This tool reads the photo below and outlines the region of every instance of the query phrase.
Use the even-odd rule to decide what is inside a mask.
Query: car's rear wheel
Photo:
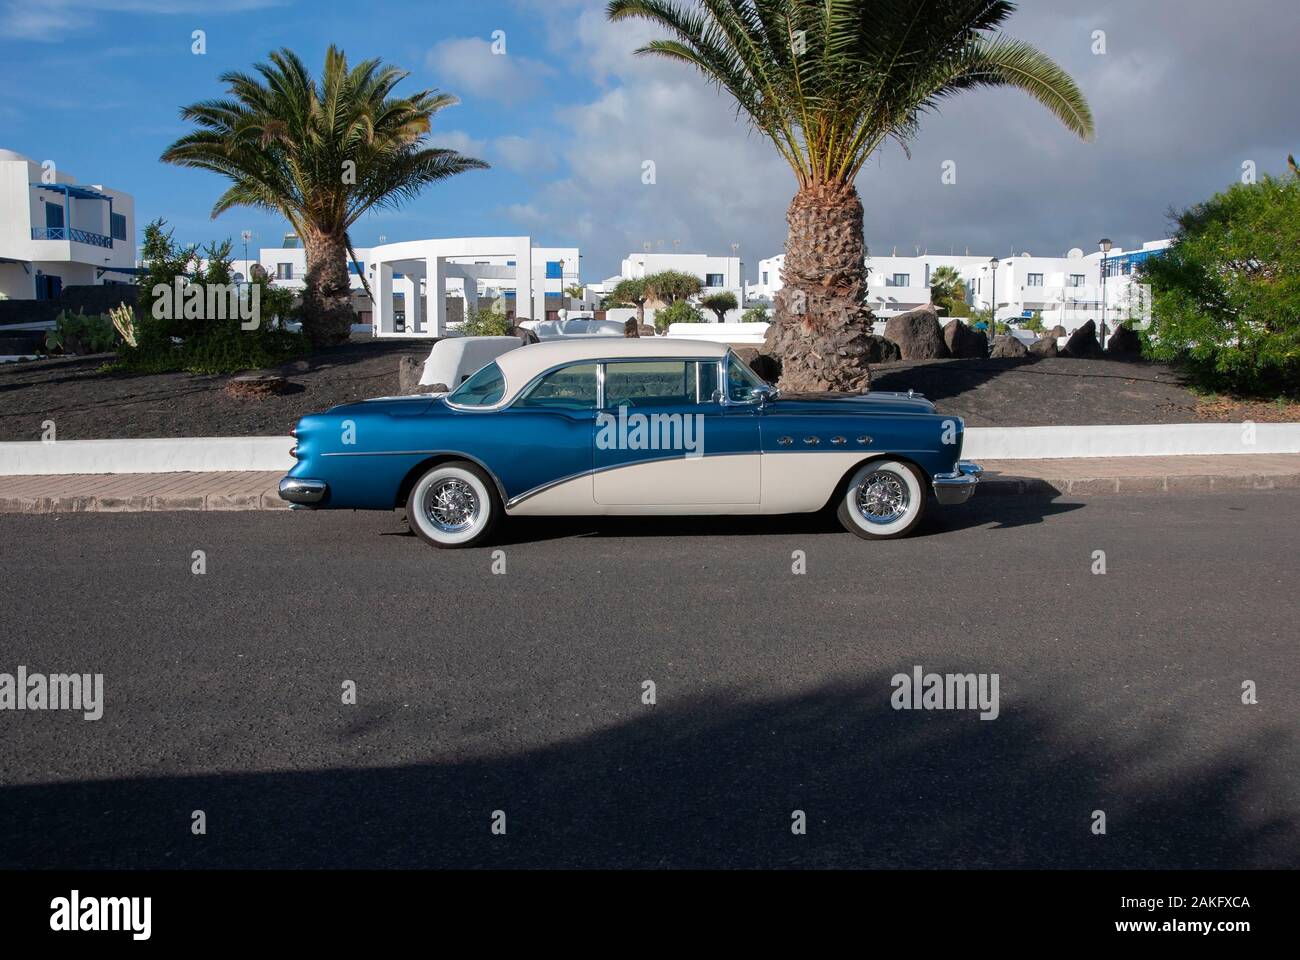
[[[450,461],[435,465],[423,474],[411,488],[406,505],[408,523],[413,531],[428,543],[441,548],[461,548],[481,545],[488,539],[503,510],[491,479],[477,465],[464,461]]]
[[[883,458],[864,463],[850,478],[837,504],[837,516],[846,529],[864,539],[892,539],[908,536],[922,520],[926,503],[926,485],[917,467],[902,461]]]

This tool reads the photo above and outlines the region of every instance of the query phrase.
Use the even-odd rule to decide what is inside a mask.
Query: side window
[[[549,373],[534,386],[526,395],[515,402],[514,406],[529,408],[584,410],[594,409],[597,401],[597,363],[585,363],[566,367]]]
[[[499,402],[504,394],[505,384],[504,377],[497,364],[493,362],[484,367],[468,378],[448,396],[448,402],[463,406],[491,406]]]
[[[681,360],[657,361],[612,361],[606,364],[605,383],[605,408],[618,407],[692,405],[697,403],[696,362]]]
[[[729,354],[727,362],[727,394],[730,401],[734,403],[744,403],[751,402],[750,391],[764,385],[763,381],[750,369],[748,365],[742,362],[733,354]]]

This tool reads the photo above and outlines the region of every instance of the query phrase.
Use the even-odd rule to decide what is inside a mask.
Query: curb
[[[976,489],[975,496],[1028,496],[1049,497],[1066,496],[1155,495],[1262,490],[1300,489],[1300,474],[1244,473],[1238,474],[1175,475],[1083,478],[1030,478],[985,475]]]
[[[276,492],[258,494],[212,494],[197,496],[170,496],[162,495],[119,497],[77,496],[39,497],[0,497],[0,514],[124,513],[145,512],[183,512],[286,511],[291,509],[291,505],[279,497]]]
[[[971,427],[966,430],[962,456],[978,461],[1193,456],[1300,454],[1300,422],[1245,424],[1084,425],[1053,427]],[[0,442],[0,476],[206,472],[288,472],[295,462],[290,453],[295,441],[289,436],[125,439]]]

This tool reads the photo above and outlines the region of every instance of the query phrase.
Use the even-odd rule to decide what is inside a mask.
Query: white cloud
[[[486,141],[474,138],[463,130],[439,130],[435,128],[428,136],[428,144],[433,147],[451,149],[468,156],[483,159],[487,146]]]
[[[67,34],[84,32],[98,26],[102,14],[118,15],[135,14],[154,16],[182,14],[216,16],[283,5],[290,0],[225,0],[218,9],[203,0],[37,0],[5,0],[0,6],[0,34],[7,38],[49,42],[61,41]]]
[[[493,142],[492,149],[495,161],[503,168],[522,174],[533,174],[544,173],[555,169],[560,162],[551,144],[541,137],[526,137],[515,135],[507,135],[498,138]]]
[[[504,53],[494,53],[490,41],[475,37],[443,39],[426,54],[426,64],[454,94],[479,96],[510,104],[538,95],[541,91],[546,76],[552,73],[552,69],[542,62],[509,52],[508,36]]]

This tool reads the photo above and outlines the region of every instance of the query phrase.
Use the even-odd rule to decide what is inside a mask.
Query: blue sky
[[[204,242],[254,230],[257,245],[276,245],[287,225],[261,213],[235,210],[212,222],[207,214],[225,184],[217,175],[163,165],[157,157],[184,130],[179,106],[219,94],[222,71],[245,68],[286,44],[315,66],[331,41],[340,44],[354,60],[377,56],[411,71],[405,90],[436,86],[463,99],[436,119],[434,140],[487,160],[493,167],[434,186],[404,209],[367,216],[353,233],[358,245],[430,236],[530,234],[540,244],[582,246],[584,280],[616,273],[621,257],[644,248],[722,253],[738,243],[751,280],[759,259],[780,252],[793,178],[766,142],[749,132],[724,98],[680,66],[631,56],[649,28],[605,22],[600,0],[373,0],[366,2],[123,0],[0,0],[0,145],[135,195],[139,222],[165,216],[183,241]],[[1021,8],[1006,32],[1035,43],[1071,70],[1094,106],[1099,133],[1095,143],[1081,145],[1025,96],[1008,92],[966,94],[927,121],[909,159],[892,146],[860,177],[872,250],[1055,254],[1106,234],[1125,247],[1165,235],[1167,209],[1201,199],[1240,176],[1242,163],[1281,173],[1288,150],[1300,151],[1300,118],[1292,64],[1300,18],[1293,0],[1247,0],[1236,7],[1213,0],[1101,0],[1089,5],[1044,0]],[[206,55],[190,52],[195,29],[206,31]],[[493,57],[488,44],[503,30],[508,54]],[[656,184],[640,180],[645,159],[656,162]],[[955,162],[957,183],[942,183],[941,167]],[[1096,53],[1096,31],[1105,32],[1105,53]]]

